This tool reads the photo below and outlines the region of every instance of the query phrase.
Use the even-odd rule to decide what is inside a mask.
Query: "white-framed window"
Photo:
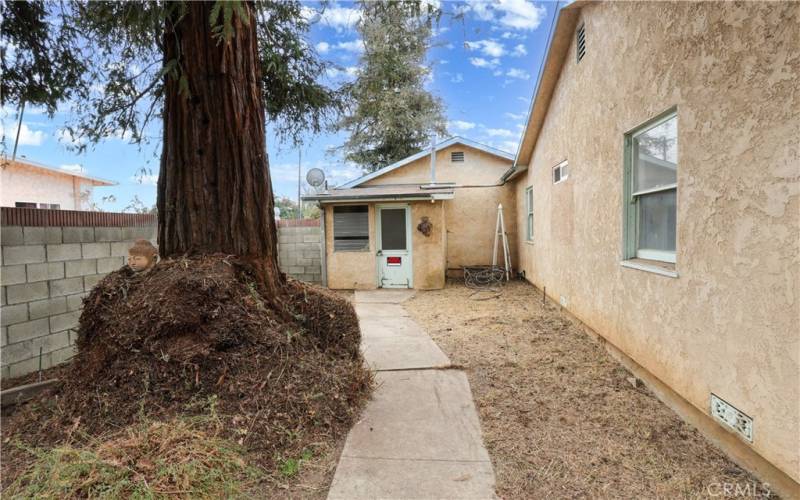
[[[677,132],[677,114],[674,109],[637,128],[625,136],[625,259],[637,258],[672,263],[676,262],[678,137]]]
[[[553,167],[552,171],[553,183],[557,184],[564,181],[568,179],[569,174],[568,169],[568,164],[567,160],[565,160],[554,167]]]
[[[369,210],[367,205],[355,205],[353,206],[335,206],[333,212],[333,229],[334,251],[365,251],[369,249]]]
[[[532,186],[525,189],[526,224],[526,241],[533,241],[534,228],[533,223],[534,223],[533,202],[533,191]]]

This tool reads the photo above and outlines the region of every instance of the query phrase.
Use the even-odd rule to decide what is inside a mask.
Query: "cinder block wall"
[[[2,268],[0,276],[0,329],[0,361],[2,378],[14,377],[38,370],[41,350],[41,367],[45,369],[69,359],[74,353],[75,332],[83,299],[95,284],[107,274],[125,264],[128,250],[135,239],[144,238],[156,242],[156,227],[50,227],[2,226]]]
[[[3,222],[0,244],[0,378],[16,377],[38,370],[41,356],[42,370],[66,361],[74,355],[74,342],[83,299],[95,284],[107,274],[126,264],[127,252],[136,239],[145,238],[156,244],[155,216],[149,216],[152,224],[138,227],[4,225],[8,221],[44,224],[50,219],[70,220],[67,216],[76,214],[82,222],[87,222],[82,213],[37,210],[35,220],[8,216],[35,209],[3,209]],[[302,281],[321,282],[320,226],[308,221],[282,221],[279,224],[279,260],[283,271]],[[84,214],[99,223],[115,219],[115,217],[132,214]],[[116,217],[124,223],[129,217]]]
[[[321,231],[317,220],[315,226],[285,226],[289,221],[280,221],[278,229],[279,243],[279,265],[285,273],[297,279],[314,283],[320,283],[322,277],[321,254]]]

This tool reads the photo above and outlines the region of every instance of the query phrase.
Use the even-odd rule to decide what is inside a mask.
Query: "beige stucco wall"
[[[513,185],[492,187],[457,188],[453,199],[444,202],[445,218],[447,222],[446,267],[452,271],[458,270],[465,265],[482,265],[491,263],[493,238],[497,217],[497,206],[502,203],[506,210],[506,229],[509,234],[513,265],[517,258],[515,241],[516,237],[516,222],[512,214],[515,201]],[[436,158],[436,182],[453,182],[460,186],[491,186],[497,184],[501,176],[511,165],[511,161],[462,145],[456,144],[438,152]],[[364,185],[409,184],[426,184],[430,182],[430,156],[416,161],[369,181]],[[450,161],[450,154],[455,151],[464,151],[466,161],[455,163]]]
[[[14,163],[10,163],[0,169],[0,205],[8,207],[14,207],[16,202],[32,202],[37,203],[59,204],[61,209],[68,210],[81,210],[80,193],[87,192],[91,195],[92,186],[90,182],[77,178],[66,173],[62,174],[24,166]]]
[[[444,266],[447,233],[442,202],[419,201],[408,203],[411,214],[413,288],[418,289],[438,289],[443,287],[445,282]],[[333,204],[325,204],[326,247],[328,282],[328,287],[334,289],[377,289],[376,203],[368,203],[369,211],[369,251],[334,251],[333,238]],[[433,228],[430,236],[426,237],[416,229],[423,216],[428,216]]]
[[[445,213],[445,202],[411,202],[411,224],[413,252],[412,260],[413,268],[413,288],[422,290],[443,288],[445,284],[445,273],[447,238],[448,238]],[[421,221],[423,216],[427,216],[433,228],[430,235],[426,236],[417,230],[417,226]]]
[[[333,236],[333,205],[325,205],[325,226],[327,277],[328,287],[334,289],[376,289],[377,275],[375,227],[375,204],[369,204],[369,251],[334,251]]]
[[[516,183],[518,225],[524,228],[524,188],[534,185],[535,237],[531,245],[519,234],[519,246],[526,277],[556,299],[565,296],[570,311],[706,414],[711,391],[754,418],[754,451],[800,482],[800,160],[797,155],[800,127],[800,3],[589,3],[580,14],[586,25],[587,53],[576,65],[573,40],[528,171]],[[623,150],[623,133],[676,105],[678,128],[677,279],[621,267]],[[566,158],[569,162],[570,178],[553,186],[550,168]]]

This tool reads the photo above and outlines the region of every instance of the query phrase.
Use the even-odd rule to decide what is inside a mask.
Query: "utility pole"
[[[302,151],[298,147],[298,175],[297,198],[297,202],[296,219],[302,219],[301,190],[301,179],[302,175],[301,160]]]
[[[19,139],[25,106],[25,102],[26,101],[22,100],[20,109],[19,114],[18,126],[12,155],[12,162],[15,161]]]

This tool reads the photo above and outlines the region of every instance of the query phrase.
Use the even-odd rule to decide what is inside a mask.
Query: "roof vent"
[[[584,22],[578,29],[576,34],[577,44],[576,48],[577,62],[580,62],[584,56],[586,51],[586,43],[585,26]]]
[[[459,152],[451,152],[451,162],[464,162],[464,158],[465,158],[463,150]]]

